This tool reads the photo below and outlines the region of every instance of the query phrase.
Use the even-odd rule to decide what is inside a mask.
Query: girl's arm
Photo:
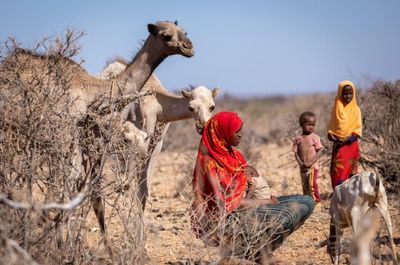
[[[349,144],[357,140],[359,136],[357,134],[353,133],[352,132],[351,136],[349,136],[346,140],[346,142],[350,143]]]
[[[346,144],[350,144],[358,139],[360,137],[357,134],[353,133],[351,135],[343,138],[336,138],[338,142],[339,141],[341,142],[339,143]]]

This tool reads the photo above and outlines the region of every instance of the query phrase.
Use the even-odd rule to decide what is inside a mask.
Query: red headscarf
[[[220,112],[213,116],[207,123],[204,128],[198,152],[196,166],[194,171],[193,186],[196,198],[206,204],[206,208],[205,217],[209,219],[220,217],[222,213],[230,213],[237,207],[243,197],[247,184],[247,180],[243,170],[248,164],[241,153],[232,147],[231,143],[234,133],[239,130],[244,123],[237,114],[233,112]]]

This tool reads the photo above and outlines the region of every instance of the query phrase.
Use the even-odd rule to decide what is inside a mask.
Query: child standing
[[[302,129],[302,134],[295,137],[293,141],[293,147],[292,149],[295,154],[296,159],[299,164],[300,168],[300,172],[303,190],[303,195],[309,195],[313,198],[316,203],[320,203],[320,195],[318,189],[317,181],[318,173],[318,160],[322,153],[323,147],[321,143],[320,138],[317,134],[314,133],[316,124],[316,117],[314,113],[308,111],[301,113],[299,120],[300,125]]]
[[[346,80],[339,82],[337,95],[335,99],[335,103],[331,114],[331,118],[329,126],[328,139],[334,142],[333,146],[331,162],[331,175],[332,187],[333,189],[351,176],[358,173],[358,162],[360,155],[358,140],[362,135],[362,119],[361,112],[356,99],[356,89],[354,84],[351,81]]]

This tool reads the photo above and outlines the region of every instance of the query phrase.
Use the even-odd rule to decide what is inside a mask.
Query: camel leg
[[[168,130],[170,123],[167,123],[163,129],[160,139],[161,139],[156,145],[153,150],[149,150],[150,154],[144,164],[143,169],[139,175],[139,177],[138,198],[141,204],[142,208],[143,212],[144,211],[147,200],[149,193],[149,183],[148,181],[151,177],[153,173],[154,165],[157,156],[161,151],[163,142],[163,138],[164,138]]]
[[[137,195],[142,211],[144,211],[146,202],[148,197],[148,188],[147,175],[147,171],[149,164],[150,159],[146,159],[146,161],[144,161],[144,164],[142,169],[138,175],[138,188]]]
[[[101,234],[102,239],[106,250],[112,259],[113,259],[113,253],[111,248],[109,244],[108,243],[106,230],[105,217],[105,208],[104,201],[101,194],[100,190],[100,186],[97,182],[94,185],[94,193],[92,193],[91,203],[98,222]],[[92,179],[91,177],[92,181],[96,175],[101,173],[99,172],[101,163],[101,159],[98,159],[95,163],[95,167],[92,168]]]
[[[111,248],[108,243],[106,232],[105,217],[105,208],[103,199],[101,194],[99,181],[100,183],[101,179],[100,177],[96,183],[91,183],[92,187],[91,201],[92,207],[96,216],[98,222],[101,235],[106,250],[113,260],[113,253]],[[101,173],[100,171],[102,158],[98,157],[94,158],[89,155],[88,154],[87,150],[81,152],[82,164],[86,177],[89,176],[91,182],[97,178]]]
[[[91,204],[99,224],[100,230],[102,235],[104,235],[105,231],[104,212],[105,212],[103,202],[98,190],[99,188],[97,184],[98,183],[94,183],[92,188],[93,188],[91,196]],[[85,175],[85,180],[89,175],[90,177],[90,181],[91,181],[95,178],[96,172],[96,167],[100,165],[98,158],[96,161],[92,161],[93,157],[92,159],[88,153],[89,152],[82,151],[82,156],[81,154],[82,161],[82,165],[84,169]],[[78,188],[81,189],[82,187]]]
[[[105,209],[103,200],[101,196],[96,196],[91,199],[92,207],[93,209],[99,224],[101,234],[104,235],[105,235],[105,229],[106,231],[105,224]]]
[[[146,172],[149,163],[149,159],[147,155],[145,150],[137,150],[134,155],[129,157],[127,163],[127,172],[129,175],[134,174],[137,181],[137,185],[135,197],[137,201],[137,203],[143,211],[148,195],[148,189]],[[131,184],[129,182],[123,189],[127,190]],[[131,145],[130,148],[134,149],[136,145]]]
[[[100,191],[100,187],[99,183],[95,183],[92,185],[94,185],[92,193],[91,201],[94,212],[98,221],[100,230],[102,235],[105,236],[106,231],[105,218],[105,208],[102,196]],[[100,167],[101,160],[100,159],[95,162],[95,166],[91,169],[91,180],[95,179],[95,178],[99,173],[98,171]]]

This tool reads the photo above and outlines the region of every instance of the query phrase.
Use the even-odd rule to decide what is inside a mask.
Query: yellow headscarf
[[[346,80],[339,82],[338,88],[338,92],[335,100],[335,104],[331,114],[331,119],[330,121],[328,134],[330,134],[340,138],[345,138],[349,136],[353,133],[361,137],[362,135],[362,123],[361,112],[356,100],[356,90],[354,85],[351,81]],[[346,105],[343,104],[342,93],[343,88],[348,85],[353,88],[353,97],[351,101]]]

